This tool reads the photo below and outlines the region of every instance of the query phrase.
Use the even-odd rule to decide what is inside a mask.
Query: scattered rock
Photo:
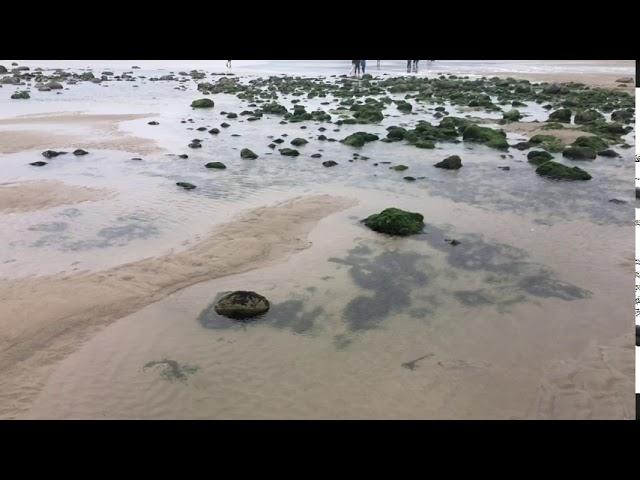
[[[322,162],[322,165],[325,167],[332,167],[338,165],[338,163],[334,161],[330,160]]]
[[[309,142],[305,139],[301,138],[296,138],[292,140],[291,141],[290,143],[295,146],[301,146],[306,144]]]
[[[558,180],[589,180],[592,178],[589,173],[577,167],[568,167],[554,161],[548,161],[537,167],[536,172],[539,175]]]
[[[563,156],[572,160],[581,160],[596,159],[596,151],[591,148],[587,147],[567,147],[562,153]]]
[[[214,106],[214,102],[210,99],[205,98],[203,99],[194,100],[191,104],[191,108],[213,108]]]
[[[177,182],[176,185],[183,188],[187,190],[191,190],[196,188],[196,186],[190,183],[186,182]]]
[[[59,152],[51,150],[47,150],[47,151],[42,152],[42,156],[43,156],[48,159],[53,158],[59,155],[65,154],[67,152]]]
[[[226,165],[224,163],[215,161],[217,162],[210,162],[206,164],[205,165],[206,168],[213,169],[226,169]]]
[[[280,151],[281,155],[288,156],[298,156],[299,154],[299,152],[297,150],[289,148],[282,148],[284,149],[279,149],[279,153]]]
[[[527,156],[528,161],[533,164],[538,165],[550,160],[553,159],[553,155],[545,151],[535,150],[529,152]]]
[[[446,158],[440,162],[434,165],[434,166],[438,168],[449,169],[458,169],[462,167],[462,163],[460,157],[456,155],[453,155]]]
[[[73,151],[73,154],[77,156],[81,156],[90,153],[82,149],[77,149]]]
[[[396,171],[403,171],[409,169],[407,168],[410,168],[405,165],[398,165],[394,166],[388,168],[395,170]]]
[[[240,153],[241,158],[244,159],[254,159],[258,158],[258,155],[254,153],[254,152],[247,148],[243,148]]]
[[[152,121],[148,122],[148,125],[159,125],[159,122],[155,121]]]
[[[37,161],[29,164],[29,165],[36,166],[40,167],[41,166],[47,165],[47,162],[41,161]]]
[[[607,149],[597,152],[597,154],[598,156],[609,157],[613,158],[620,157],[620,155],[618,153],[611,149]]]

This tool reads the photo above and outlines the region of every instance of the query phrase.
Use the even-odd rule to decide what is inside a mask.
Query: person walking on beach
[[[352,67],[351,76],[357,76],[357,75],[359,71],[359,60],[352,60]]]
[[[366,66],[366,60],[360,60],[360,65],[361,71],[363,75],[365,74]]]
[[[413,60],[413,72],[416,73],[417,73],[418,69],[418,64],[419,60]]]

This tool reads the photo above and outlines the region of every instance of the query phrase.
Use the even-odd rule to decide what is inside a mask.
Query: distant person
[[[418,69],[418,64],[419,60],[413,60],[413,72],[416,73],[417,73]]]
[[[379,71],[380,67],[380,60],[377,60],[377,68]]]
[[[366,60],[360,60],[360,65],[361,71],[363,75],[365,74],[366,66]]]
[[[354,67],[353,73],[354,71],[354,76],[358,76],[360,72],[361,65],[360,60],[353,60],[352,62],[354,66],[353,69]]]
[[[226,66],[229,70],[231,67],[231,60],[227,60],[226,65]]]

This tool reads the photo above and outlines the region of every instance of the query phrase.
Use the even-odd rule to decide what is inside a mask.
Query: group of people
[[[352,64],[353,66],[351,74],[353,76],[365,75],[366,65],[366,60],[352,60]],[[407,60],[407,73],[417,73],[419,60]],[[380,60],[377,60],[377,68],[380,69]],[[428,60],[429,64],[435,60]]]

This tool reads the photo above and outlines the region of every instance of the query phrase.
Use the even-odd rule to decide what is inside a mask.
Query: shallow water
[[[375,141],[359,149],[315,139],[321,133],[339,140],[356,131],[384,134],[387,125],[413,126],[418,119],[433,120],[432,105],[405,116],[392,107],[381,125],[336,125],[311,122],[280,125],[281,117],[266,115],[260,121],[230,120],[220,113],[247,110],[247,103],[227,95],[214,95],[215,109],[193,111],[188,104],[200,96],[193,83],[137,81],[74,85],[60,94],[33,91],[31,100],[20,104],[5,97],[16,87],[2,86],[1,116],[56,112],[121,113],[157,113],[158,126],[149,126],[145,118],[120,123],[121,131],[156,140],[164,152],[149,154],[93,149],[84,157],[58,156],[41,169],[27,164],[41,158],[39,150],[3,155],[0,183],[44,179],[114,190],[113,198],[24,213],[2,215],[0,277],[10,278],[101,269],[186,248],[204,238],[212,228],[247,209],[310,193],[328,193],[357,198],[360,205],[322,220],[310,236],[313,246],[281,264],[192,286],[109,326],[59,365],[27,416],[40,418],[519,418],[555,416],[553,410],[539,408],[540,385],[561,391],[562,385],[547,378],[552,363],[578,359],[585,348],[620,336],[630,329],[631,213],[635,201],[628,182],[632,172],[633,149],[616,149],[623,157],[573,163],[554,153],[555,160],[584,168],[594,176],[590,182],[553,182],[537,176],[525,153],[511,148],[507,155],[481,145],[442,143],[433,151]],[[424,213],[427,233],[406,239],[391,239],[364,229],[357,220],[391,205]],[[221,292],[236,289],[256,290],[270,298],[273,307],[262,320],[240,324],[218,316],[208,308]],[[296,71],[312,75],[348,73],[340,63],[234,62],[234,71],[251,76]],[[160,71],[153,64],[134,73],[151,77],[173,70],[208,67],[224,71],[219,64],[176,65]],[[309,140],[296,158],[284,157],[276,151],[298,136]],[[177,382],[162,374],[167,364],[144,366],[166,359],[188,366]],[[458,171],[435,169],[433,164],[452,154],[461,155],[464,167]],[[480,73],[486,64],[436,62],[433,67]],[[535,104],[519,108],[529,121],[546,119],[546,112]],[[303,100],[308,111],[329,108],[330,97]],[[99,66],[117,74],[143,62]],[[223,121],[232,125],[216,136],[195,129],[218,127]],[[601,65],[571,65],[568,71],[598,72]],[[208,161],[223,161],[228,169],[220,171],[202,168]],[[256,160],[240,159],[241,148],[250,148],[260,156]],[[174,186],[179,180],[194,183],[199,188],[188,192]],[[273,151],[266,146],[284,133],[285,142]],[[186,147],[193,138],[203,139],[200,150]],[[514,65],[495,62],[491,69],[513,69]],[[403,173],[388,169],[397,163],[410,167]],[[446,106],[452,116],[470,113]],[[323,168],[325,159],[338,162],[337,167]],[[277,100],[290,109],[292,96]],[[510,143],[528,138],[509,133]],[[402,73],[402,60],[388,67]],[[444,239],[455,238],[462,244],[452,247]],[[411,184],[402,178],[408,174],[419,179]],[[522,63],[525,72],[539,68]],[[499,116],[473,112],[488,119]]]

